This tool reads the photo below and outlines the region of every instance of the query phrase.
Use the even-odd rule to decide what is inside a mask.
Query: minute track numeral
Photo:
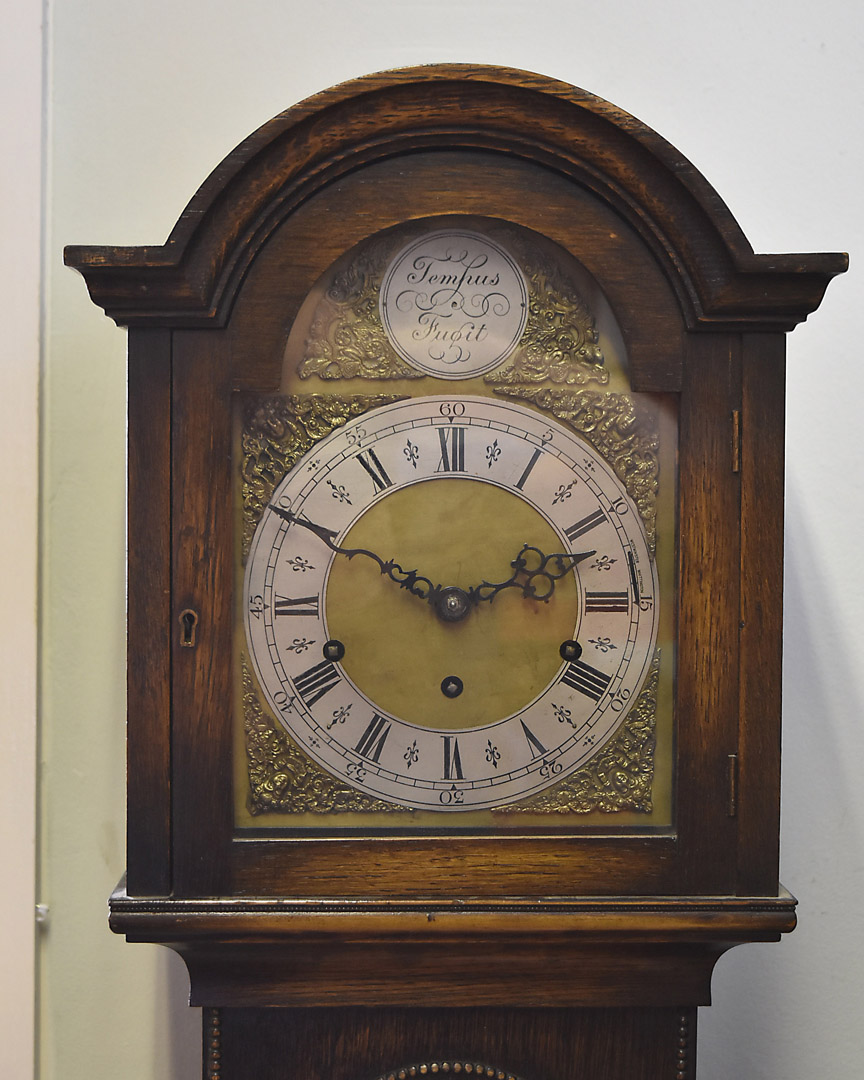
[[[319,617],[319,596],[313,596],[293,598],[276,595],[274,605],[274,616],[308,616]]]
[[[627,613],[629,609],[629,597],[627,592],[585,592],[585,612]]]
[[[441,456],[437,472],[463,472],[465,468],[465,427],[452,426],[450,427],[438,427],[438,432],[441,451]]]
[[[373,449],[369,448],[357,455],[357,459],[372,479],[376,494],[394,485]]]
[[[580,660],[569,664],[561,678],[562,682],[596,702],[598,701],[608,687],[612,677],[606,675]]]
[[[376,713],[355,746],[355,751],[362,756],[371,761],[378,763],[383,747],[391,729],[391,724],[387,719]]]
[[[584,534],[603,523],[606,519],[605,515],[601,509],[596,511],[577,522],[564,532],[566,536],[571,543]]]
[[[340,676],[334,665],[328,661],[324,660],[311,667],[299,675],[293,678],[294,685],[298,693],[307,707],[310,708],[340,682]]]

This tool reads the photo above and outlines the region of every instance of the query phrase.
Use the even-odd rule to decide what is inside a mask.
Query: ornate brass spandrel
[[[350,419],[382,405],[401,400],[399,395],[365,395],[337,396],[313,395],[274,395],[257,397],[244,403],[240,439],[243,520],[242,525],[242,554],[245,563],[256,527],[275,487],[302,456],[324,437]]]
[[[655,732],[660,663],[660,649],[654,655],[649,673],[635,704],[617,732],[587,764],[557,784],[526,800],[496,808],[495,814],[550,814],[633,811],[648,814],[653,810],[652,791],[654,771]]]
[[[534,404],[564,423],[592,444],[613,469],[640,513],[652,555],[656,549],[656,505],[659,477],[659,433],[655,414],[628,395],[584,389],[514,385],[495,387],[497,394]]]
[[[381,321],[378,304],[381,280],[393,247],[393,240],[384,238],[365,244],[353,259],[337,273],[319,302],[297,371],[299,377],[304,380],[314,375],[326,380],[358,378],[385,380],[423,378],[425,373],[405,364],[390,344]]]
[[[548,382],[570,386],[584,385],[590,382],[606,385],[609,379],[594,318],[586,303],[560,266],[551,260],[541,263],[526,243],[517,241],[515,237],[511,240],[528,281],[529,307],[526,329],[509,365],[485,375],[485,381],[492,386],[529,385]]]
[[[244,730],[249,775],[248,810],[253,817],[266,812],[293,813],[323,813],[401,811],[406,808],[376,799],[350,787],[333,777],[309,758],[295,743],[283,728],[275,722],[261,704],[252,672],[245,655],[241,657]]]

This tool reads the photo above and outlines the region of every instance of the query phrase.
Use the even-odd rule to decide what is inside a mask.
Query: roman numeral
[[[629,605],[628,592],[585,592],[585,612],[610,612],[627,613]]]
[[[451,427],[438,427],[438,433],[441,446],[441,459],[438,466],[437,472],[463,472],[465,467],[465,427]]]
[[[389,721],[376,713],[355,747],[356,752],[371,761],[378,762],[383,747],[391,727]]]
[[[526,466],[520,478],[516,483],[516,488],[522,490],[523,486],[542,453],[541,449],[537,448]]]
[[[274,609],[275,616],[312,616],[317,617],[319,613],[319,596],[312,596],[293,598],[276,595]]]
[[[637,605],[640,603],[640,594],[634,558],[632,551],[628,551],[628,564],[630,575],[631,584],[633,589],[634,601]]]
[[[572,543],[580,536],[601,524],[606,520],[604,513],[600,510],[596,510],[591,514],[576,523],[565,531],[566,538]]]
[[[392,486],[392,482],[377,456],[372,448],[358,454],[357,459],[372,479],[376,493],[384,490],[388,487]]]
[[[340,680],[340,675],[331,661],[324,660],[311,667],[301,674],[293,678],[294,686],[306,705],[310,708],[336,685]]]
[[[532,758],[545,755],[547,752],[546,748],[527,726],[524,721],[520,717],[520,722],[531,752]]]
[[[611,678],[580,660],[574,663],[570,663],[562,676],[562,682],[593,700],[598,701],[609,685]]]
[[[464,779],[458,742],[458,738],[451,736],[442,736],[443,744],[443,779],[447,780],[460,779]]]

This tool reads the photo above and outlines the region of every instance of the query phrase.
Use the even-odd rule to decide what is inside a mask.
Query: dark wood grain
[[[146,330],[134,335],[128,347],[128,501],[127,686],[127,887],[131,895],[165,895],[170,891],[171,811],[171,693],[169,632],[171,601],[170,456],[171,334],[165,330]]]
[[[733,471],[731,414],[738,401],[738,340],[735,335],[693,336],[688,343],[680,418],[679,497],[679,563],[677,739],[678,743],[678,828],[681,847],[681,892],[734,893],[736,868],[736,821],[728,816],[728,755],[737,749],[738,690],[739,546],[740,481]]]
[[[427,1000],[446,1000],[450,1009],[481,1005],[503,1007],[515,1001],[538,1008],[603,1005],[620,1007],[667,1006],[682,1001],[695,1005],[710,1005],[710,982],[714,965],[728,946],[715,943],[698,945],[627,941],[627,945],[578,943],[547,935],[532,941],[519,934],[493,942],[469,940],[436,945],[398,941],[388,948],[379,943],[347,942],[331,948],[318,943],[299,943],[288,949],[283,942],[259,945],[250,942],[240,949],[225,941],[191,946],[188,942],[172,946],[183,957],[189,973],[193,1005],[215,1004],[233,1008],[251,1005],[269,1007],[357,1004],[386,1008]],[[776,934],[760,940],[778,940]]]
[[[386,1019],[374,1010],[358,1008],[318,1009],[241,1009],[220,1011],[217,1017],[220,1075],[226,1077],[254,1076],[262,1080],[373,1080],[412,1065],[439,1065],[429,1076],[488,1076],[475,1070],[478,1063],[522,1080],[576,1080],[583,1077],[625,1080],[692,1080],[695,1061],[695,1009],[550,1009],[541,1011],[517,1007],[494,1011],[478,1008],[455,1011],[440,1007],[442,1002],[430,1001],[427,1008],[388,1010]],[[212,1041],[205,1039],[205,1063],[210,1055]]]
[[[609,1004],[630,1005],[709,1004],[712,966],[725,950],[743,941],[772,941],[795,926],[795,901],[790,895],[757,900],[687,897],[524,901],[395,901],[135,900],[119,890],[111,900],[111,927],[133,941],[159,941],[179,951],[189,967],[194,1003],[211,1005],[412,1004],[438,997],[452,1007],[482,1003],[503,1006],[516,1000],[537,1006]]]
[[[741,436],[741,659],[738,810],[740,827],[738,892],[753,895],[772,889],[779,872],[780,779],[782,662],[785,340],[781,335],[744,336]]]
[[[495,897],[513,895],[534,898],[549,896],[665,894],[678,890],[678,845],[674,836],[587,836],[583,833],[568,837],[487,837],[367,838],[293,842],[288,838],[234,841],[231,854],[235,888],[242,894],[299,898],[341,895],[353,898],[406,896],[445,897],[454,895]]]
[[[226,855],[232,829],[231,772],[233,546],[231,489],[230,350],[223,336],[175,333],[173,411],[172,415],[174,580],[172,617],[173,735],[173,883],[175,895],[218,895],[230,889],[230,868]],[[179,616],[187,608],[198,613],[195,648],[180,645]]]

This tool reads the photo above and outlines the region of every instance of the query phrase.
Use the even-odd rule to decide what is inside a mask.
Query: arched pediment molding
[[[545,77],[504,68],[445,65],[400,70],[364,77],[319,94],[275,117],[244,141],[215,169],[187,206],[164,246],[66,248],[66,263],[83,273],[93,300],[121,326],[224,326],[246,271],[273,231],[300,205],[348,173],[385,159],[424,150],[483,150],[521,158],[554,171],[593,191],[636,229],[663,268],[679,300],[684,324],[691,329],[789,330],[817,307],[831,278],[847,268],[843,254],[757,255],[718,194],[689,161],[657,134],[624,111],[584,91]]]

